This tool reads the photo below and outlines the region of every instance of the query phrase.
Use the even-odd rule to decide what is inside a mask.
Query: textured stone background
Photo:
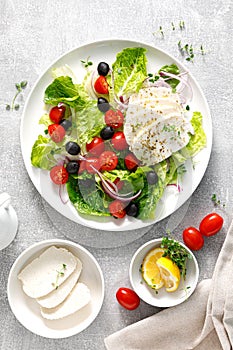
[[[197,226],[202,216],[214,210],[211,195],[216,192],[222,202],[226,202],[226,209],[221,212],[225,219],[224,229],[217,235],[208,240],[203,249],[195,254],[200,265],[200,279],[210,277],[232,215],[232,163],[233,159],[232,116],[232,84],[233,30],[232,26],[233,4],[231,0],[210,0],[206,1],[176,0],[153,1],[145,0],[101,0],[76,0],[58,1],[44,0],[39,1],[27,0],[0,0],[0,6],[0,103],[8,103],[15,92],[15,83],[25,79],[30,83],[19,101],[22,107],[31,88],[38,77],[51,62],[68,50],[87,42],[109,38],[140,40],[160,47],[181,60],[194,75],[200,84],[208,101],[212,114],[214,134],[212,155],[205,176],[189,202],[170,217],[155,225],[143,236],[131,243],[120,248],[104,249],[94,248],[97,244],[94,230],[92,247],[88,248],[99,261],[105,277],[106,293],[102,310],[93,324],[81,334],[62,340],[44,339],[29,332],[16,320],[9,307],[6,290],[9,271],[11,266],[18,255],[31,244],[44,239],[57,237],[64,238],[63,233],[55,227],[50,219],[54,214],[37,192],[27,175],[21,155],[19,133],[22,110],[10,112],[0,105],[0,137],[0,192],[6,191],[10,194],[19,219],[19,227],[17,235],[13,243],[0,253],[1,272],[0,277],[0,350],[23,350],[62,349],[99,350],[104,349],[103,337],[126,326],[155,313],[159,310],[142,302],[137,310],[130,312],[120,307],[115,300],[115,292],[121,286],[129,286],[128,269],[132,255],[139,246],[152,238],[159,237],[171,223],[179,222],[174,231],[177,238],[181,237],[182,230],[187,226]],[[176,45],[180,38],[182,42],[192,43],[195,48],[203,44],[206,51],[206,56],[197,55],[193,63],[187,62],[181,57]],[[183,19],[187,28],[183,32],[171,30],[171,22],[177,23]],[[165,35],[163,39],[157,32],[160,25],[164,28]],[[84,234],[90,234],[82,226],[79,231]],[[186,216],[180,221],[184,212]]]

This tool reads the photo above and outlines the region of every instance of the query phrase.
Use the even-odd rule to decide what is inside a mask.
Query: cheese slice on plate
[[[77,260],[75,256],[65,248],[58,248],[54,246],[51,246],[42,253],[39,257],[35,259],[30,263],[19,273],[18,278],[22,281],[23,285],[23,289],[25,293],[29,296],[33,298],[39,298],[48,294],[60,286],[73,272],[76,268],[77,264]]]
[[[44,318],[51,320],[59,319],[67,316],[74,313],[82,308],[87,305],[90,301],[91,297],[89,288],[83,283],[79,282],[78,282],[73,289],[69,295],[61,304],[54,308],[47,308],[41,307],[41,313]]]
[[[56,289],[54,290],[50,293],[40,298],[37,298],[37,302],[43,307],[48,308],[53,308],[57,306],[64,301],[71,291],[77,282],[80,275],[82,269],[82,265],[81,261],[77,258],[77,264],[76,268],[72,274]]]

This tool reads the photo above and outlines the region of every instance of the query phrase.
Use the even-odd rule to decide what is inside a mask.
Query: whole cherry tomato
[[[59,124],[60,122],[63,118],[65,114],[66,109],[67,108],[63,105],[59,106],[56,106],[51,109],[49,113],[49,116],[52,122],[56,124]]]
[[[124,161],[126,166],[128,170],[134,170],[138,167],[139,163],[139,160],[133,155],[135,154],[130,153],[125,157]]]
[[[101,138],[96,136],[96,137],[93,138],[91,142],[86,144],[86,146],[87,152],[88,152],[95,156],[99,156],[104,150],[105,149],[104,140]]]
[[[50,177],[53,182],[58,185],[61,185],[67,182],[69,177],[69,175],[65,167],[63,166],[54,166],[50,171]]]
[[[116,150],[123,150],[127,148],[128,146],[127,142],[126,141],[124,133],[121,131],[116,131],[118,132],[114,133],[113,138],[112,136],[111,142],[113,146]]]
[[[218,232],[219,232],[223,225],[223,218],[219,215],[216,213],[211,213],[209,214],[203,218],[200,224],[199,229],[202,235],[209,237],[210,236],[214,235]]]
[[[202,248],[204,244],[204,240],[202,235],[201,235],[200,231],[193,227],[187,227],[183,232],[183,240],[185,244],[189,249],[194,250],[198,250]]]
[[[103,76],[99,76],[96,81],[95,80],[94,87],[95,91],[99,94],[108,94],[108,84],[106,78]]]
[[[140,299],[136,293],[131,289],[130,288],[126,288],[120,287],[116,293],[116,297],[119,304],[128,310],[132,310],[136,309],[139,305],[140,303]]]

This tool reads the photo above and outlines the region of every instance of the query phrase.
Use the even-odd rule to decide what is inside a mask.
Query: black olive
[[[137,204],[136,204],[132,202],[132,203],[129,204],[126,208],[126,212],[128,216],[136,217],[138,214],[138,208]]]
[[[63,128],[67,131],[72,125],[71,121],[67,119],[62,119],[59,123],[62,127],[63,125]]]
[[[67,152],[72,155],[78,155],[80,152],[80,147],[76,142],[70,141],[66,143],[65,147]]]
[[[79,163],[78,165],[77,161],[71,161],[67,164],[66,169],[67,170],[69,174],[74,174],[78,172],[79,168]]]
[[[100,111],[104,113],[108,111],[110,109],[110,105],[107,99],[103,98],[104,97],[99,97],[98,99],[97,106]]]
[[[146,175],[148,184],[153,185],[157,183],[158,181],[158,176],[155,171],[152,170],[148,172],[147,173]]]
[[[99,75],[106,76],[108,74],[109,70],[109,65],[105,62],[100,62],[98,65],[97,70]]]
[[[101,130],[100,135],[103,140],[107,140],[111,139],[114,134],[114,130],[111,126],[107,126],[105,127]]]

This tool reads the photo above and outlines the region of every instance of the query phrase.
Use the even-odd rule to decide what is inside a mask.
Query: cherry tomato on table
[[[50,177],[53,182],[58,185],[61,185],[67,182],[68,181],[69,175],[65,167],[63,166],[54,166],[50,171]]]
[[[187,227],[183,232],[183,240],[185,244],[189,249],[194,250],[198,250],[202,248],[204,244],[204,240],[202,235],[201,235],[200,231],[193,227]]]
[[[52,122],[56,124],[59,124],[60,120],[61,121],[65,114],[66,109],[67,108],[63,105],[59,106],[56,106],[51,109],[49,113],[49,116]]]
[[[48,132],[51,138],[55,143],[59,143],[60,142],[64,139],[66,132],[64,128],[61,125],[57,124],[52,124],[48,126]]]
[[[109,109],[105,114],[105,122],[107,126],[111,126],[113,129],[117,129],[121,127],[122,127],[124,120],[124,116],[120,110],[115,110]]]
[[[97,93],[102,94],[108,94],[108,84],[106,78],[103,76],[99,76],[95,82],[94,84],[94,88]]]
[[[111,140],[111,142],[113,146],[116,150],[123,150],[127,148],[128,146],[127,142],[126,141],[124,133],[121,131],[117,131],[119,132],[116,132],[113,136]]]
[[[216,213],[211,213],[209,214],[203,218],[200,224],[199,229],[202,235],[206,236],[208,237],[216,234],[222,228],[223,224],[223,218],[219,215]]]
[[[112,216],[116,218],[121,218],[125,217],[126,213],[125,206],[120,200],[115,200],[109,204],[109,211]]]
[[[105,151],[100,155],[99,159],[100,163],[100,167],[101,171],[110,171],[115,169],[118,163],[118,159],[116,154],[114,152],[110,151]]]
[[[140,299],[138,296],[132,289],[128,288],[124,288],[122,287],[121,289],[120,287],[116,293],[117,302],[118,301],[120,305],[129,310],[133,310],[137,308],[138,307],[140,303]]]
[[[91,153],[93,155],[98,156],[104,151],[105,147],[103,139],[99,137],[94,137],[91,142],[86,144],[86,146],[87,152]]]

